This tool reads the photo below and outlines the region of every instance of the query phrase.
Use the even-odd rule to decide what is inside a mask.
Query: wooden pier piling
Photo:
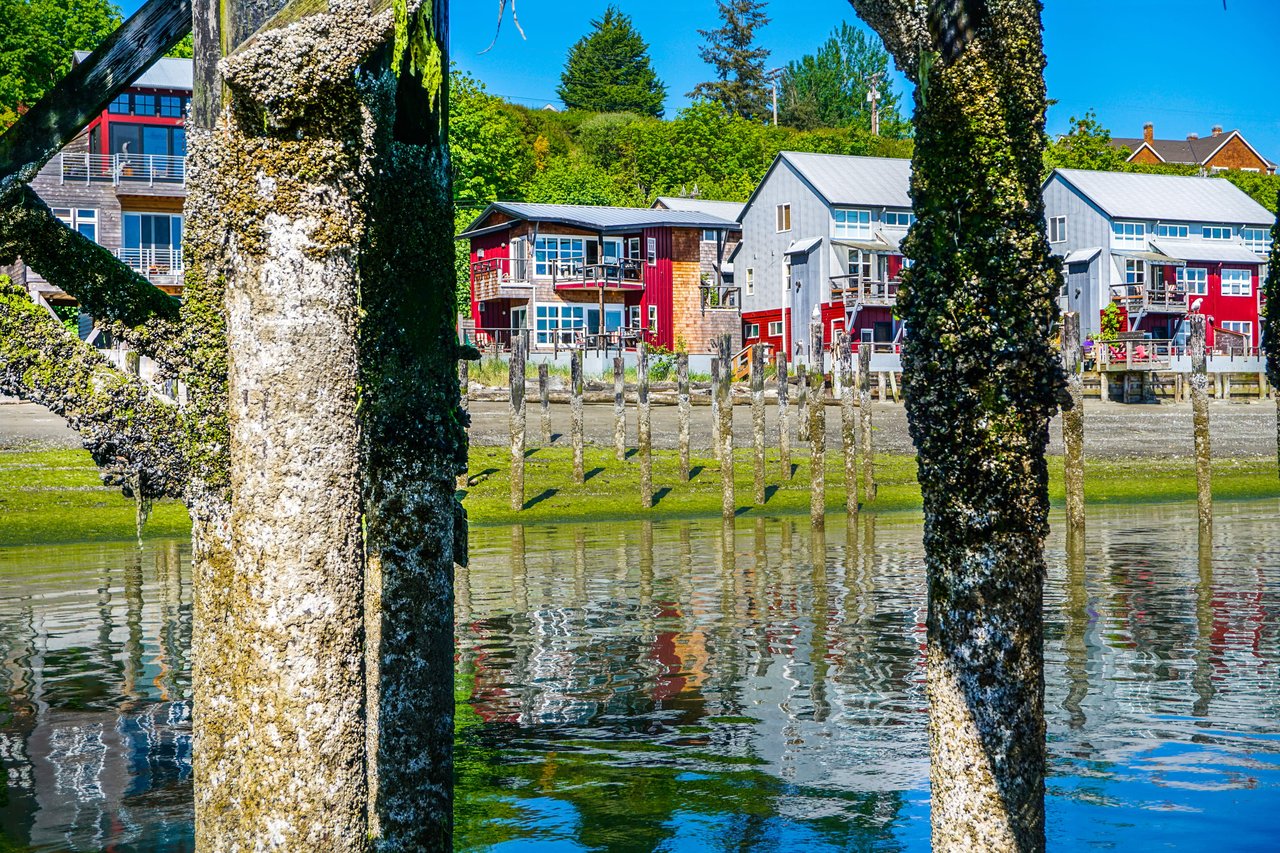
[[[796,366],[797,386],[798,421],[797,428],[797,438],[801,441],[809,441],[809,389],[807,364],[801,362]]]
[[[766,426],[764,392],[764,369],[763,346],[757,343],[751,348],[750,380],[754,462],[753,470],[754,478],[754,503],[758,506],[765,504],[765,478]]]
[[[511,460],[510,491],[511,510],[519,512],[523,509],[525,489],[524,474],[526,417],[525,402],[525,374],[526,364],[523,338],[518,335],[513,338],[509,366],[510,404],[510,438]]]
[[[873,426],[871,404],[871,346],[864,342],[859,349],[858,387],[859,391],[859,414],[861,441],[863,501],[869,503],[875,499],[877,490],[874,472]]]
[[[789,405],[789,368],[786,353],[779,351],[776,361],[776,380],[777,392],[778,444],[782,478],[789,481],[792,477],[790,416]]]
[[[679,424],[678,429],[678,436],[680,460],[680,473],[682,482],[688,482],[690,478],[690,420],[691,408],[688,353],[677,353],[677,399]]]
[[[615,458],[619,461],[624,461],[626,457],[626,411],[625,388],[625,359],[621,356],[616,356],[613,361],[614,394],[615,428],[614,442],[615,446]]]
[[[469,413],[469,360],[461,359],[458,364],[458,369],[460,393],[460,408],[465,413]],[[465,471],[457,476],[455,486],[460,490],[468,488],[470,484],[468,472]],[[468,436],[470,432],[468,427]]]
[[[719,351],[721,364],[719,393],[720,399],[718,411],[721,480],[722,492],[722,517],[730,520],[735,516],[733,416],[732,371],[729,353],[731,346],[731,338],[727,335],[719,339]]]
[[[571,441],[573,450],[574,482],[580,485],[584,483],[585,477],[583,455],[584,430],[583,425],[583,399],[584,393],[583,352],[580,348],[571,353]]]
[[[637,346],[637,372],[638,378],[637,401],[638,418],[637,441],[640,469],[641,506],[647,509],[652,506],[653,491],[652,482],[652,446],[651,417],[649,393],[649,372],[648,345],[642,341]]]
[[[858,509],[857,474],[857,452],[858,434],[851,339],[844,332],[837,332],[836,337],[836,363],[839,373],[842,447],[844,458],[844,473],[846,497],[846,511],[850,519],[856,516]]]
[[[1072,531],[1083,531],[1085,525],[1084,502],[1084,408],[1081,345],[1080,315],[1074,311],[1064,314],[1061,330],[1061,354],[1070,404],[1062,410],[1062,426],[1065,451],[1064,475],[1068,529]]]
[[[538,367],[538,378],[541,413],[541,437],[543,446],[549,446],[552,440],[550,399],[549,394],[549,369],[547,363],[540,363]]]
[[[711,388],[710,393],[711,419],[711,434],[712,456],[716,461],[720,461],[721,445],[720,395],[722,366],[719,356],[713,356],[710,361]]]
[[[1212,527],[1212,501],[1210,424],[1207,389],[1206,318],[1204,314],[1190,314],[1188,318],[1190,331],[1188,344],[1190,351],[1192,371],[1189,380],[1193,412],[1194,436],[1194,448],[1196,463],[1197,495],[1199,525],[1202,532]]]
[[[811,499],[810,505],[811,527],[820,528],[825,524],[825,502],[826,498],[825,479],[826,433],[824,395],[824,376],[820,369],[810,375],[811,390],[810,413],[810,465]]]

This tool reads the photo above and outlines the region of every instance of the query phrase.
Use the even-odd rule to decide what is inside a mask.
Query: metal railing
[[[152,248],[121,248],[114,251],[119,260],[135,271],[148,277],[178,275],[183,274],[183,259],[181,249],[168,247],[154,247]]]
[[[830,277],[832,300],[841,299],[847,304],[857,304],[890,307],[896,305],[900,280],[895,280],[867,278],[860,275],[840,275]]]
[[[1188,310],[1187,295],[1186,289],[1163,287],[1152,287],[1144,285],[1118,285],[1113,287],[1113,302],[1124,308],[1128,314],[1155,313],[1185,314]]]
[[[738,309],[740,305],[740,298],[741,288],[729,285],[701,284],[700,289],[700,304],[702,310],[711,309]]]
[[[474,337],[477,346],[483,353],[498,352],[510,352],[513,340],[523,338],[527,352],[536,351],[559,353],[579,350],[623,353],[629,349],[634,349],[645,334],[643,330],[630,327],[611,331],[591,333],[584,327],[547,330],[534,330],[526,328],[484,328],[475,330]]]
[[[1098,365],[1104,369],[1147,370],[1169,370],[1173,359],[1178,353],[1178,347],[1173,340],[1160,340],[1143,338],[1101,342],[1096,343],[1094,348]]]
[[[185,185],[186,173],[186,156],[123,153],[110,155],[64,152],[58,155],[58,166],[61,183],[88,183],[100,182],[118,185],[122,183],[144,183],[150,185]]]
[[[618,259],[595,263],[587,263],[579,258],[570,261],[551,264],[551,276],[554,287],[572,287],[593,288],[605,287],[642,289],[644,285],[643,278],[643,263],[636,259]]]

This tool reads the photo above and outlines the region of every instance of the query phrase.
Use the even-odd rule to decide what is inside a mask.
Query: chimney
[[[1154,125],[1152,122],[1148,122],[1144,125],[1143,134],[1144,141],[1149,142],[1154,141]]]
[[[1187,135],[1187,141],[1194,141],[1199,139],[1198,133],[1191,133]]]
[[[1223,132],[1223,128],[1221,125],[1217,125],[1212,128],[1212,136],[1217,137],[1221,136]]]

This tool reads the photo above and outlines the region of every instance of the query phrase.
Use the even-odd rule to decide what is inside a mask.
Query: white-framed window
[[[652,304],[647,307],[648,327],[648,332],[656,334],[658,330],[658,306]]]
[[[628,328],[636,330],[640,329],[641,305],[632,305],[628,307]]]
[[[745,295],[754,295],[754,268],[747,268],[745,274]]]
[[[658,253],[657,246],[657,238],[651,237],[647,239],[647,262],[649,266],[656,266]]]
[[[603,239],[602,248],[602,261],[610,263],[615,263],[622,258],[623,250],[623,241],[621,238],[607,237]]]
[[[909,227],[915,223],[916,217],[914,213],[908,212],[886,211],[884,218],[884,224],[888,227],[900,227],[905,228]]]
[[[1272,238],[1270,229],[1264,228],[1243,228],[1241,235],[1247,247],[1256,253],[1262,255],[1269,253],[1272,247]]]
[[[1203,267],[1182,267],[1177,269],[1176,277],[1179,288],[1184,290],[1189,295],[1208,295],[1208,269]]]
[[[1211,240],[1231,240],[1233,233],[1231,226],[1204,226],[1202,229],[1202,235],[1204,239]]]
[[[1140,246],[1145,245],[1146,237],[1146,224],[1142,222],[1122,222],[1118,221],[1113,223],[1114,242],[1118,245],[1135,245]]]
[[[554,342],[557,334],[561,336],[561,341],[572,338],[573,334],[585,328],[585,305],[552,305],[538,304],[536,308],[536,341],[541,344],[548,344]]]
[[[1125,284],[1132,285],[1141,285],[1145,284],[1146,278],[1146,266],[1145,262],[1139,259],[1129,258],[1124,260],[1124,276]]]
[[[851,249],[848,254],[847,267],[848,275],[857,277],[869,282],[873,276],[874,262],[875,257],[872,253]]]
[[[98,209],[68,208],[51,208],[54,215],[67,226],[90,240],[97,242],[98,224]]]
[[[768,325],[768,333],[770,337],[781,337],[783,333],[783,322],[779,320],[780,321],[771,321]]]
[[[627,239],[627,257],[634,260],[639,260],[641,255],[640,248],[641,238],[637,237],[632,237]]]
[[[547,277],[562,271],[567,273],[571,267],[579,266],[585,261],[585,237],[538,236],[535,243],[535,275]]]
[[[1054,216],[1049,219],[1048,235],[1050,243],[1061,243],[1067,241],[1067,216]]]
[[[717,232],[713,229],[703,229],[701,238],[702,242],[716,243],[717,239]]]
[[[1158,237],[1167,238],[1187,238],[1189,235],[1189,226],[1184,224],[1159,224],[1156,229]]]
[[[776,231],[780,233],[791,231],[791,205],[788,203],[776,205]]]
[[[870,237],[872,233],[871,224],[871,211],[863,209],[837,208],[833,212],[833,236],[849,238]]]
[[[758,339],[760,336],[760,327],[758,323],[747,323],[745,326],[745,337],[748,339]]]
[[[1251,321],[1222,321],[1219,325],[1222,330],[1231,332],[1235,332],[1244,336],[1246,342],[1252,341],[1252,327],[1253,325]]]
[[[1223,269],[1221,275],[1221,291],[1223,296],[1236,296],[1245,297],[1252,296],[1252,271],[1247,269]]]

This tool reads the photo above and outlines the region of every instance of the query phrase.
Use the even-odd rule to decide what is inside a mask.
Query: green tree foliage
[[[1126,148],[1112,146],[1112,133],[1097,120],[1096,112],[1088,109],[1082,118],[1071,117],[1072,131],[1047,145],[1045,155],[1046,173],[1056,168],[1114,171],[1125,170],[1128,165],[1126,161],[1131,152]]]
[[[662,116],[666,89],[653,70],[646,43],[634,27],[631,19],[615,6],[609,5],[602,18],[591,22],[592,31],[582,38],[570,49],[557,93],[568,109],[601,112],[626,112],[654,116]]]
[[[193,35],[189,32],[185,37],[176,44],[166,55],[173,58],[192,58],[194,52]]]
[[[761,0],[716,0],[722,25],[714,30],[698,30],[708,44],[700,48],[701,58],[714,67],[715,80],[698,84],[689,94],[691,98],[708,100],[717,103],[730,113],[745,118],[762,118],[770,111],[769,88],[766,78],[765,63],[770,51],[756,43],[755,31],[769,22],[765,9],[766,3]]]
[[[483,84],[468,75],[454,72],[451,83],[451,110],[449,130],[455,199],[473,202],[519,199],[534,170],[533,140],[526,140],[518,112],[503,100],[486,92]]]
[[[889,55],[878,38],[846,23],[841,23],[817,51],[787,64],[782,76],[779,95],[779,119],[781,123],[804,129],[824,127],[855,127],[869,131],[871,127],[871,107],[867,100],[868,91],[874,77],[879,76],[881,135],[901,139],[909,134],[910,125],[902,116],[899,96],[888,85]]]
[[[0,0],[0,63],[0,131],[13,124],[24,110],[33,105],[70,69],[74,50],[94,48],[120,24],[121,16],[119,8],[107,0]]]

